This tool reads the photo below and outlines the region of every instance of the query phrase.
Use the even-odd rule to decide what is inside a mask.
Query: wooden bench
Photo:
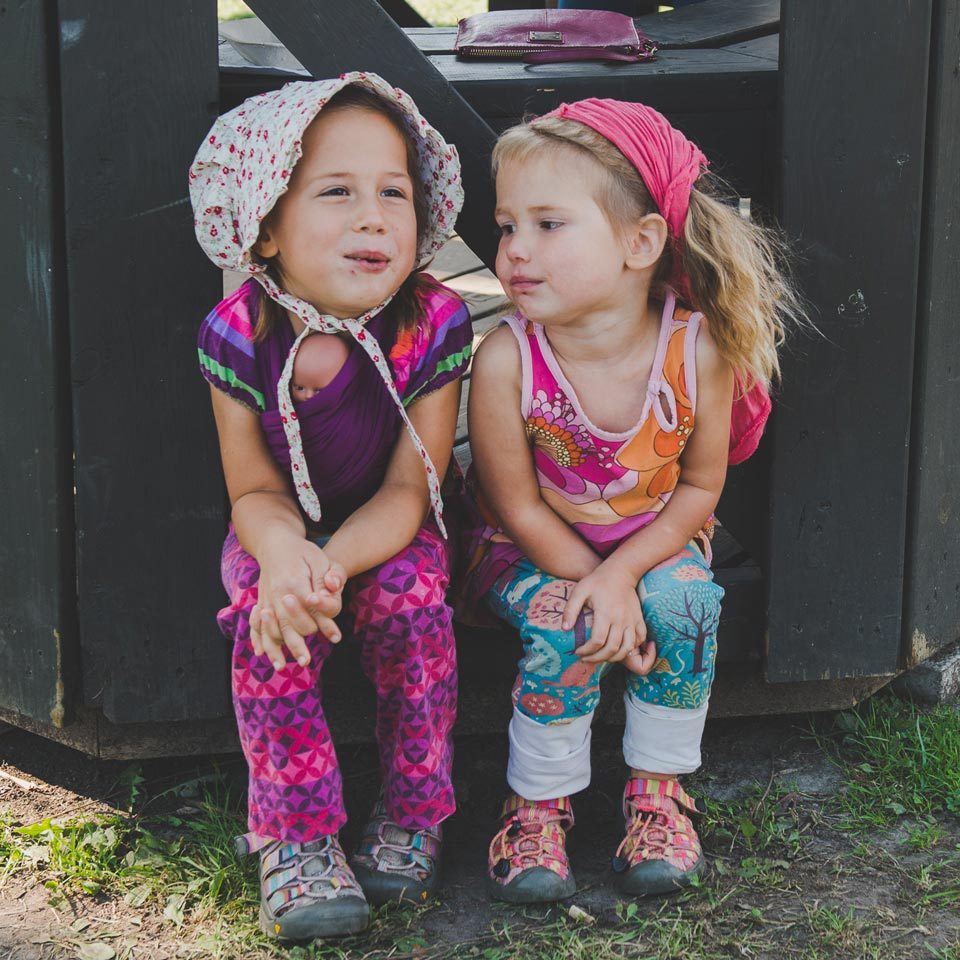
[[[697,139],[742,195],[779,213],[788,233],[803,243],[798,277],[825,337],[797,341],[784,357],[785,375],[772,428],[759,455],[733,473],[717,513],[762,572],[760,620],[734,629],[735,576],[755,577],[735,550],[720,573],[730,582],[721,646],[725,656],[743,642],[752,658],[721,662],[711,706],[718,712],[781,712],[849,705],[959,635],[960,435],[950,421],[960,402],[955,306],[960,298],[959,217],[960,11],[936,0],[784,0],[778,65],[772,25],[741,24],[774,8],[768,0],[710,0],[640,23],[663,47],[656,62],[644,65],[466,65],[451,56],[449,31],[405,34],[373,0],[250,0],[251,6],[309,73],[324,77],[354,69],[376,70],[407,91],[462,152],[468,201],[457,230],[484,264],[490,265],[496,241],[488,165],[496,130],[520,117],[584,95],[646,99]],[[0,717],[104,757],[209,751],[235,744],[226,650],[211,617],[223,598],[216,571],[226,512],[216,442],[194,356],[197,327],[222,281],[194,243],[184,172],[217,112],[246,95],[298,74],[218,56],[214,0],[130,0],[94,17],[80,0],[55,4],[9,4],[0,14],[0,165],[11,174],[0,199],[7,340],[0,357],[0,406],[5,420],[0,466],[7,496],[0,517]],[[460,732],[505,722],[504,678],[512,673],[515,639],[460,634],[464,671]],[[328,687],[330,699],[355,699],[360,680]],[[452,281],[482,284],[490,279],[470,270]]]

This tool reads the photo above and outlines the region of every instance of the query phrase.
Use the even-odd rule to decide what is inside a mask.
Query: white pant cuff
[[[515,708],[508,730],[510,748],[507,773],[507,782],[513,791],[528,800],[543,800],[567,796],[585,788],[589,784],[591,772],[590,763],[591,728],[592,714],[575,718],[568,722],[543,724],[532,719]]]
[[[628,691],[624,697],[626,720],[623,742],[623,757],[629,767],[653,773],[690,773],[699,768],[701,761],[700,746],[707,713],[707,703],[696,709],[673,708],[644,702],[636,698]]]

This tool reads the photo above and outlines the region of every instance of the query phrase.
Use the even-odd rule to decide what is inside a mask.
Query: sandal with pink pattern
[[[687,812],[696,813],[696,803],[680,786],[676,780],[662,780],[633,778],[627,781],[623,800],[626,834],[614,855],[612,864],[620,891],[628,895],[637,896],[673,893],[686,886],[702,871],[704,861],[700,841]]]
[[[492,839],[489,849],[487,885],[489,895],[494,899],[514,903],[534,903],[551,902],[572,896],[576,891],[576,883],[570,869],[565,847],[565,832],[573,826],[574,820],[569,797],[531,802],[514,794],[503,806],[503,826]]]

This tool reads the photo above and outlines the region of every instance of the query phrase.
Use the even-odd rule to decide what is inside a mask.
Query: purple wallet
[[[657,47],[640,32],[630,16],[610,11],[564,9],[539,10],[518,10],[483,13],[460,20],[455,46],[456,54],[463,59],[495,59],[520,60],[530,63],[544,63],[579,60],[605,60],[635,62],[653,58]]]

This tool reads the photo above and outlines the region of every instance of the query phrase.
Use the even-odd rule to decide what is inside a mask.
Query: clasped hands
[[[635,581],[629,573],[621,567],[608,562],[600,565],[576,584],[567,600],[562,619],[562,629],[571,630],[583,609],[592,611],[592,623],[589,640],[575,652],[586,662],[622,662],[628,671],[641,676],[650,673],[656,661],[656,647],[653,641],[647,639],[647,630]]]
[[[312,656],[304,638],[320,633],[333,643],[340,642],[341,632],[334,619],[342,610],[343,592],[347,579],[343,566],[329,558],[319,546],[303,538],[290,538],[270,548],[259,560],[261,569],[258,590],[258,600],[250,615],[251,641],[256,655],[267,655],[276,671],[282,671],[287,663],[286,648],[300,666],[308,666]]]

